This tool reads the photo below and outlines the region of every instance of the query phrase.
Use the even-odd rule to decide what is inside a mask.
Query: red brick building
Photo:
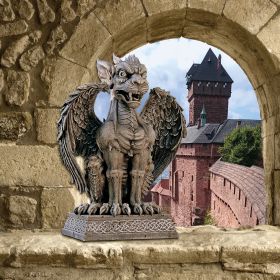
[[[220,157],[218,149],[224,142],[226,136],[236,127],[248,125],[252,126],[259,125],[261,121],[249,120],[237,120],[227,119],[228,115],[228,100],[231,94],[231,86],[233,82],[221,64],[221,55],[217,58],[210,48],[201,64],[193,64],[187,74],[188,100],[190,104],[189,115],[189,124],[187,128],[187,137],[183,139],[176,155],[169,168],[169,179],[164,179],[157,183],[152,190],[152,197],[155,202],[170,212],[176,224],[180,226],[186,226],[202,224],[207,210],[211,208],[210,174],[209,169]]]

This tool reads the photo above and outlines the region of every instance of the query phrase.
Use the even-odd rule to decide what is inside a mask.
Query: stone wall
[[[226,231],[209,226],[184,229],[179,229],[179,240],[154,240],[83,243],[54,233],[35,233],[25,232],[12,234],[0,234],[0,244],[6,246],[0,246],[0,279],[6,280],[15,279],[28,279],[41,280],[46,279],[59,280],[63,279],[134,280],[150,280],[154,279],[165,280],[217,280],[221,279],[234,280],[238,279],[249,280],[257,279],[264,280],[274,280],[279,279],[280,273],[280,230],[269,226],[260,226],[252,230],[236,231],[230,230]]]
[[[0,65],[0,110],[0,142],[0,177],[1,203],[7,214],[1,220],[5,220],[2,228],[12,227],[23,228],[22,224],[33,223],[34,228],[42,228],[44,224],[53,224],[43,221],[45,209],[63,215],[72,208],[79,198],[69,187],[69,176],[61,165],[58,156],[55,136],[58,111],[65,99],[76,86],[82,83],[96,80],[95,62],[97,58],[110,59],[113,51],[120,56],[141,45],[163,39],[184,37],[202,40],[220,48],[233,57],[246,72],[255,89],[260,106],[263,122],[263,133],[265,176],[268,198],[268,223],[280,224],[280,170],[279,152],[280,148],[279,93],[280,76],[279,29],[279,3],[275,0],[241,1],[237,5],[235,0],[193,1],[146,0],[120,1],[109,0],[99,1],[65,0],[61,1],[47,0],[4,0],[0,7]],[[30,220],[17,223],[11,222],[10,196],[23,196],[22,201],[34,201],[30,205]],[[67,206],[57,197],[56,207],[42,207],[47,194],[51,197],[52,192],[60,192],[61,197],[69,197],[72,202]],[[36,216],[33,212],[36,207]]]

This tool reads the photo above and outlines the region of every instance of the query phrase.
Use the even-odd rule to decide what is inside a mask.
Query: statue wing
[[[91,155],[96,155],[99,150],[96,141],[96,133],[98,129],[102,124],[102,123],[97,117],[94,112],[94,104],[97,96],[100,91],[108,91],[108,87],[104,84],[87,84],[79,87],[70,95],[68,100],[64,104],[61,110],[61,115],[58,124],[58,139],[60,155],[65,166],[72,176],[73,182],[81,193],[88,191],[85,177],[78,165],[74,156],[81,156],[88,159]]]
[[[167,92],[159,88],[155,88],[150,91],[150,96],[141,113],[141,116],[144,122],[152,126],[156,134],[156,138],[152,153],[152,157],[154,165],[153,176],[154,181],[166,168],[173,159],[177,151],[179,145],[186,132],[186,124],[182,109],[176,101],[176,99]]]

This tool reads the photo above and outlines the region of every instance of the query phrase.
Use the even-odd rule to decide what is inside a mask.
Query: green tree
[[[219,149],[223,161],[247,166],[258,165],[262,165],[262,155],[261,126],[250,127],[252,126],[243,126],[245,127],[240,127],[233,130],[225,139],[224,146]]]
[[[214,218],[211,214],[211,210],[208,209],[206,212],[204,219],[204,223],[202,224],[207,225],[216,225],[216,223]]]

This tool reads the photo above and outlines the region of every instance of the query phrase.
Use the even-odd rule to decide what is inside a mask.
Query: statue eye
[[[126,72],[124,70],[120,70],[118,74],[119,76],[119,77],[123,78],[127,76]]]
[[[143,72],[145,73],[142,73],[142,76],[145,80],[147,77],[147,72]]]

